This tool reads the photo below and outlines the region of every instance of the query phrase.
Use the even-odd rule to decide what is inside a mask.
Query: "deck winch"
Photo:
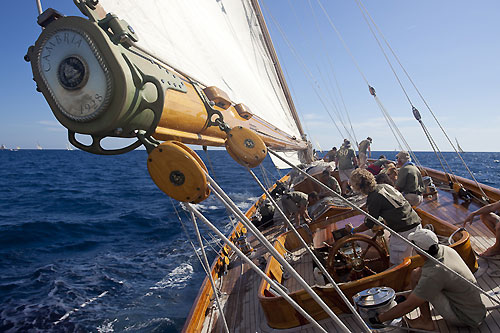
[[[366,320],[376,315],[387,311],[396,305],[395,296],[395,292],[392,288],[386,287],[374,287],[362,291],[353,296],[353,300],[356,307],[362,318]],[[384,324],[390,327],[372,330],[374,332],[384,332],[394,330],[394,326],[400,326],[403,318],[398,318]]]
[[[239,126],[237,126],[227,131],[227,137],[225,143],[226,150],[233,159],[240,164],[252,168],[258,166],[263,161],[267,154],[267,148],[262,139],[252,130]]]
[[[165,193],[177,201],[198,203],[206,199],[210,193],[206,176],[207,169],[203,162],[195,152],[185,145],[179,142],[173,141],[166,141],[159,145],[149,153],[147,166],[151,177],[157,186]]]

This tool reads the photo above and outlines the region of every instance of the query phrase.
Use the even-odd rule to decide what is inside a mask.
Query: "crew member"
[[[291,218],[291,222],[296,224],[297,228],[301,223],[301,218],[307,223],[311,222],[311,219],[308,214],[307,209],[308,204],[309,200],[308,195],[302,192],[296,191],[292,191],[281,196],[281,206],[282,204],[284,214],[288,217]],[[316,195],[317,197],[317,192],[314,192]]]
[[[480,293],[476,288],[440,265],[433,262],[419,253],[425,262],[422,268],[415,268],[411,274],[412,291],[406,300],[387,311],[370,318],[370,322],[375,326],[387,321],[403,316],[418,307],[420,308],[420,317],[412,320],[407,319],[411,328],[430,330],[436,329],[430,311],[429,302],[448,324],[458,326],[479,327],[486,315],[486,309],[481,300]],[[465,263],[457,252],[448,246],[438,244],[438,238],[431,230],[421,229],[409,234],[409,240],[445,265],[465,278],[472,283],[476,283],[475,278]]]
[[[351,185],[355,191],[360,192],[367,195],[366,205],[368,210],[368,213],[376,219],[382,217],[386,225],[403,237],[407,238],[409,234],[421,228],[421,219],[413,209],[406,199],[392,186],[385,184],[377,184],[373,175],[365,169],[358,168],[352,174],[350,180]],[[401,263],[404,258],[411,255],[412,247],[397,237],[391,237],[389,244],[390,260],[391,264],[395,265]],[[353,233],[366,231],[372,228],[376,223],[366,218],[364,223],[354,229],[350,223],[345,226],[346,231]]]
[[[341,182],[340,187],[341,185],[341,190],[343,195],[347,195],[347,189],[348,181],[352,172],[357,164],[356,156],[354,150],[351,146],[350,141],[344,138],[344,143],[338,152],[337,157],[336,164],[338,168]]]
[[[324,184],[330,188],[330,189],[339,194],[341,194],[341,191],[340,186],[336,178],[330,175],[330,172],[326,169],[324,170],[323,170],[322,174],[319,180]],[[320,192],[320,196],[332,196],[332,194],[328,191],[327,190],[322,188]]]
[[[359,158],[360,164],[359,162],[359,167],[364,168],[366,167],[367,155],[366,153],[368,149],[369,156],[371,159],[371,147],[372,139],[371,137],[367,137],[367,139],[363,140],[359,143]]]
[[[419,170],[411,160],[410,154],[406,151],[401,151],[396,155],[398,166],[400,167],[395,184],[396,189],[398,189],[408,201],[412,206],[417,206],[421,204],[423,200],[422,194],[424,191],[424,186],[422,176]]]
[[[327,162],[332,162],[336,160],[337,156],[337,147],[333,147],[330,151],[328,151],[326,155],[323,158],[324,161]]]
[[[498,255],[500,255],[500,216],[495,213],[500,210],[500,201],[487,205],[475,211],[470,214],[465,218],[463,226],[465,227],[468,222],[472,223],[473,218],[479,214],[481,220],[487,227],[491,231],[495,234],[496,238],[495,244],[482,253],[480,256],[487,257]]]

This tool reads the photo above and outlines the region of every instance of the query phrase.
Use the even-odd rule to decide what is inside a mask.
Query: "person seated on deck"
[[[368,165],[366,169],[371,172],[374,176],[378,175],[383,169],[384,167],[390,163],[392,163],[384,156],[386,155],[381,155],[379,158],[379,159]]]
[[[334,162],[336,160],[337,156],[337,147],[333,147],[330,151],[329,150],[323,158],[323,160],[326,162]]]
[[[367,195],[366,205],[368,210],[368,213],[376,219],[382,217],[386,225],[403,237],[407,238],[409,234],[421,228],[421,219],[401,193],[391,186],[386,184],[377,184],[373,175],[365,169],[356,169],[352,174],[350,180],[351,185],[356,192],[360,192]],[[392,265],[400,264],[406,256],[410,256],[412,251],[412,247],[408,245],[397,237],[391,237],[389,244],[390,261]],[[362,232],[371,229],[376,223],[366,218],[364,223],[354,229],[350,223],[345,226],[346,231],[351,233]]]
[[[339,175],[341,182],[340,187],[341,185],[342,194],[347,196],[347,191],[348,181],[351,174],[358,162],[353,148],[352,148],[349,140],[345,139],[344,143],[338,152],[337,157],[336,164],[339,171]]]
[[[411,160],[410,154],[406,151],[401,151],[396,155],[397,159],[399,168],[400,167],[395,185],[396,189],[399,190],[412,206],[417,206],[421,204],[423,200],[424,185],[423,181],[422,176],[419,170]]]
[[[500,201],[497,202],[487,205],[471,213],[465,218],[463,225],[464,229],[467,223],[472,223],[473,218],[479,214],[481,221],[485,224],[487,228],[495,234],[496,238],[495,244],[478,256],[487,257],[500,255],[500,216],[494,212],[500,211]]]
[[[424,265],[413,270],[411,274],[411,283],[412,290],[407,299],[384,313],[380,313],[369,319],[374,327],[382,323],[406,315],[418,307],[420,311],[420,317],[411,320],[406,318],[410,327],[416,329],[435,330],[435,325],[431,315],[429,303],[433,305],[437,313],[441,315],[446,322],[452,325],[478,327],[486,317],[486,308],[481,299],[480,291],[440,265],[436,264],[417,251],[424,261]],[[472,283],[476,283],[476,280],[466,264],[455,250],[447,246],[438,244],[438,239],[435,233],[430,230],[423,228],[412,233],[408,236],[409,240],[445,265],[465,278]]]
[[[340,185],[335,177],[331,176],[329,170],[325,169],[326,170],[323,170],[322,174],[319,180],[324,184],[330,188],[332,190],[340,195],[341,193]],[[334,195],[325,189],[321,188],[320,194],[319,192],[320,197],[333,196],[335,196]]]
[[[367,137],[367,139],[363,140],[359,143],[359,167],[362,168],[366,168],[367,154],[367,150],[369,154],[370,159],[371,157],[371,147],[372,139],[371,137]]]
[[[292,191],[284,195],[283,195],[280,201],[283,208],[283,212],[287,217],[291,218],[291,223],[295,223],[297,227],[301,225],[301,218],[303,218],[306,223],[310,223],[312,219],[308,216],[307,207],[310,202],[314,201],[314,198],[318,196],[316,192],[312,192],[308,195],[302,192],[296,191]]]

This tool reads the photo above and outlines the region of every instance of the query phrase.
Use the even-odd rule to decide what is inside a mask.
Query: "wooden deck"
[[[231,332],[312,332],[316,331],[310,324],[291,329],[277,330],[270,328],[266,323],[266,319],[257,297],[259,285],[261,281],[260,277],[238,258],[233,257],[227,273],[223,278],[221,289],[224,312]],[[438,198],[426,199],[420,208],[453,224],[460,225],[467,214],[480,206],[476,203],[464,204],[462,200],[458,200],[448,191],[439,190]],[[488,260],[479,258],[480,268],[475,274],[479,284],[486,291],[500,293],[500,261]],[[500,310],[493,310],[488,312],[485,322],[477,329],[451,327],[437,314],[435,318],[440,332],[500,332]],[[493,235],[480,221],[475,220],[473,224],[467,228],[471,236],[472,247],[479,254],[494,243]],[[291,262],[308,283],[314,284],[314,279],[312,275],[312,260],[303,249],[293,253]],[[214,303],[207,311],[203,332],[223,332],[222,324]],[[268,255],[260,245],[253,239],[252,244],[256,251],[252,257],[254,262],[264,269],[264,261]],[[352,332],[360,332],[361,330],[352,315],[340,315],[341,319]],[[328,332],[335,332],[340,331],[332,320],[328,319],[319,322]],[[284,285],[291,290],[297,290],[299,287],[291,277]],[[267,231],[267,238],[274,239],[279,232],[279,226]],[[495,305],[483,295],[485,304],[489,307]],[[411,312],[411,318],[418,317],[418,310]],[[392,332],[408,332],[400,329]]]

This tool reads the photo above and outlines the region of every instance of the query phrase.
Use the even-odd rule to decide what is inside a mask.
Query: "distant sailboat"
[[[73,150],[72,146],[70,145],[72,144],[67,143],[66,150],[71,151]]]
[[[4,150],[8,148],[3,144],[0,146],[0,150]]]
[[[36,148],[39,150],[43,150],[42,145],[41,147],[39,143],[37,143]]]
[[[458,138],[455,138],[457,146],[457,148],[460,153],[464,153],[464,152],[460,145],[459,144],[459,143],[457,139]]]

